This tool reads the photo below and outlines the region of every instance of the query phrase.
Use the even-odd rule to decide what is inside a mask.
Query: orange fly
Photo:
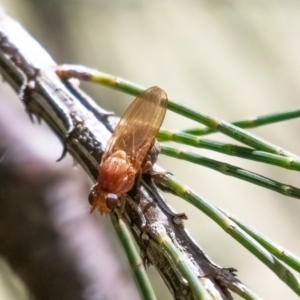
[[[109,141],[102,157],[99,169],[98,183],[94,185],[89,196],[89,200],[92,206],[92,211],[97,208],[101,213],[108,213],[117,206],[122,195],[131,190],[137,177],[143,173],[151,171],[152,167],[148,157],[155,142],[155,137],[159,130],[164,119],[168,103],[167,94],[161,89],[157,87],[151,87],[145,91],[133,101],[120,120],[115,129]]]

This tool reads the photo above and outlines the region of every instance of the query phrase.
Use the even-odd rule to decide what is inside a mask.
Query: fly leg
[[[120,211],[121,209],[121,214],[123,214],[125,210],[126,200],[126,195],[124,194],[123,193],[120,197],[121,206]]]
[[[131,220],[131,224],[133,224],[135,222],[139,222],[139,226],[142,230],[145,228],[146,224],[146,219],[142,210],[138,204],[129,196],[126,197],[127,205],[130,205],[133,210],[134,210],[137,217],[136,219],[135,217],[135,221]],[[121,205],[121,213],[125,213],[124,212],[124,211],[122,212],[122,202]],[[124,202],[125,204],[125,201]]]
[[[157,171],[153,169],[153,165],[156,163],[158,155],[160,151],[160,145],[156,139],[154,143],[150,149],[142,164],[141,168],[141,172],[145,175],[143,181],[148,189],[154,197],[159,203],[163,211],[169,215],[171,215],[175,224],[181,224],[187,217],[185,213],[180,213],[178,214],[172,211],[170,207],[169,207],[161,196],[155,184],[152,179],[153,176],[158,176],[166,174],[170,172],[162,171]],[[153,202],[149,202],[143,209],[144,214],[150,207],[157,205]],[[139,185],[143,177],[139,176]]]
[[[145,228],[146,224],[146,219],[144,215],[144,208],[141,207],[140,202],[141,196],[141,192],[140,188],[142,180],[143,180],[141,170],[136,175],[135,183],[132,189],[126,194],[128,194],[127,198],[125,195],[126,200],[126,204],[130,205],[131,207],[135,212],[136,217],[134,219],[136,220],[133,222],[137,222],[141,225],[138,226],[141,228]],[[122,210],[123,204],[125,207],[125,201],[121,202],[121,213],[125,212]]]
[[[149,175],[156,176],[163,175],[170,172],[160,171],[154,170],[153,167],[155,164],[157,160],[158,155],[160,151],[160,145],[156,139],[155,140],[153,145],[150,149],[143,162],[141,167],[143,175],[145,173],[151,174]]]

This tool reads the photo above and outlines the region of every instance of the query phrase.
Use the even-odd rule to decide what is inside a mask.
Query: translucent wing
[[[158,87],[151,87],[143,92],[140,96],[138,96],[128,108],[117,125],[114,132],[109,141],[102,158],[102,162],[113,153],[118,150],[122,150],[125,151],[134,168],[138,169],[141,165],[150,148],[153,144],[157,133],[164,119],[168,102],[166,93]]]

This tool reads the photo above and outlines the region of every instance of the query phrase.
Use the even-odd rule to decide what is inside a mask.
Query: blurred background
[[[250,3],[224,0],[181,1],[93,0],[38,1],[34,0],[0,0],[0,4],[37,39],[59,64],[66,63],[86,65],[124,78],[146,87],[157,85],[165,90],[171,97],[212,115],[230,121],[299,107],[300,95],[300,5],[298,1],[254,1]],[[212,203],[229,211],[273,240],[300,256],[300,200],[282,196],[276,193],[186,162],[160,156],[159,164],[187,184]],[[296,295],[265,266],[202,213],[180,199],[167,194],[165,199],[179,212],[185,212],[190,219],[184,223],[199,245],[214,262],[224,267],[235,267],[238,271],[238,278],[263,298],[270,299],[299,299]],[[294,120],[251,130],[256,134],[300,156],[299,139],[300,120]],[[197,150],[201,155],[237,165],[287,184],[299,186],[299,173],[249,161],[245,161],[203,150]],[[133,98],[105,87],[82,84],[83,88],[97,100],[102,107],[120,116]],[[29,299],[30,295],[14,275],[3,259],[0,263],[0,299]],[[196,126],[193,122],[168,111],[163,127],[178,130]],[[147,270],[159,300],[172,298],[154,268]],[[89,213],[85,198],[72,209]],[[57,142],[57,152],[51,157],[54,165],[62,147]],[[218,133],[210,138],[233,142]],[[110,231],[109,219],[98,221]],[[118,254],[117,242],[112,240],[113,248]],[[72,169],[72,160],[63,162]],[[17,106],[21,106],[15,96],[11,93]],[[173,144],[179,148],[189,147]],[[110,241],[111,234],[104,237]],[[122,257],[125,267],[128,262]]]

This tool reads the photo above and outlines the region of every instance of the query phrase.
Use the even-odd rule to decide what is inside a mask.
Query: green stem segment
[[[231,124],[236,126],[240,128],[253,128],[261,126],[284,121],[289,120],[300,117],[300,110],[298,109],[294,109],[296,110],[292,110],[283,112],[275,113],[259,116],[231,122]],[[209,128],[205,127],[207,128],[192,128],[184,130],[182,132],[194,135],[205,135],[209,134],[214,133],[217,131],[215,129]]]
[[[300,273],[300,258],[295,255],[286,249],[275,243],[269,239],[266,238],[261,234],[247,225],[239,219],[226,211],[222,209],[220,209],[221,212],[234,222],[247,233],[259,243],[268,251],[280,260],[282,261],[295,270],[299,273]]]
[[[223,174],[237,178],[274,191],[287,196],[295,198],[300,199],[300,189],[297,188],[290,185],[287,185],[244,169],[240,168],[230,164],[217,161],[194,153],[188,151],[176,149],[162,145],[161,146],[161,154],[180,159],[184,160],[207,167],[215,170]]]
[[[242,229],[222,213],[222,212],[198,195],[192,190],[180,182],[171,175],[167,174],[160,177],[160,182],[164,185],[171,189],[174,193],[199,209],[218,224],[222,228],[230,235],[240,243],[268,267],[300,297],[300,285],[296,277],[283,265],[272,255],[266,250],[254,239]]]
[[[291,170],[295,170],[300,171],[300,161],[293,158],[278,155],[246,147],[214,141],[206,139],[189,134],[181,132],[161,129],[158,134],[157,137],[160,142],[164,142],[171,141],[195,147],[200,148],[208,149],[214,151],[224,154],[242,158],[265,163],[273,165]]]
[[[167,253],[180,272],[184,277],[185,280],[187,280],[189,286],[193,293],[194,299],[205,300],[222,300],[221,296],[215,295],[213,296],[206,291],[197,275],[196,276],[197,272],[191,267],[187,257],[184,256],[175,246],[169,237],[165,232],[158,232],[156,238],[159,244]]]
[[[116,214],[110,214],[111,220],[115,230],[122,244],[128,259],[130,265],[132,270],[138,287],[140,291],[141,295],[144,300],[157,300],[153,290],[150,282],[147,275],[141,258],[134,244],[131,236],[123,221],[117,218]]]
[[[189,118],[193,120],[201,123],[209,127],[219,131],[228,136],[238,141],[256,149],[280,155],[292,157],[300,160],[298,156],[283,149],[254,135],[254,134],[247,132],[225,121],[215,117],[209,115],[203,112],[195,110],[195,109],[183,104],[169,100],[169,104],[168,108],[172,111]]]

